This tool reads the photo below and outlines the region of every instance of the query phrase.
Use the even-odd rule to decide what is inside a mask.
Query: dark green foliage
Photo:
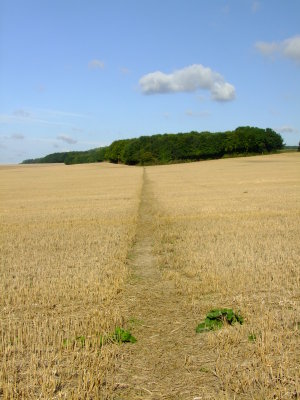
[[[115,330],[115,331],[111,337],[111,338],[113,342],[122,343],[131,342],[129,343],[134,343],[137,341],[135,337],[128,331],[123,329],[124,328],[117,327]]]
[[[136,343],[136,338],[130,333],[131,332],[120,327],[116,327],[114,332],[113,333],[104,335],[100,334],[98,335],[99,339],[99,343],[100,347],[108,343],[117,343],[119,344],[128,342],[132,343]]]
[[[221,132],[215,133],[203,132],[201,133],[197,132],[170,134],[147,136],[142,136],[136,139],[121,140],[114,142],[107,148],[106,157],[110,162],[121,163],[129,165],[139,165],[162,164],[177,162],[182,162],[203,160],[219,158],[228,155],[230,156],[267,153],[281,149],[283,146],[283,141],[280,135],[275,132],[271,129],[263,129],[252,127],[240,127],[233,131]]]
[[[137,341],[135,337],[129,331],[124,329],[120,327],[116,327],[114,332],[110,334],[96,334],[97,339],[97,343],[100,348],[105,345],[111,343],[115,343],[119,344],[124,343],[134,343]],[[85,336],[81,335],[73,339],[63,339],[63,347],[73,349],[76,347],[76,344],[79,344],[82,348],[89,344],[87,342]]]
[[[214,309],[209,312],[206,317],[204,321],[197,326],[196,331],[198,333],[214,330],[220,329],[225,323],[233,326],[236,322],[243,324],[243,319],[241,315],[237,313],[235,313],[232,309],[228,309],[224,308],[225,309]]]
[[[161,134],[149,136],[142,136],[138,138],[120,140],[114,141],[111,145],[107,147],[80,152],[56,153],[51,154],[45,157],[32,160],[26,160],[22,163],[57,163],[73,164],[94,162],[107,160],[113,163],[121,163],[129,165],[143,165],[164,164],[178,162],[185,162],[211,159],[215,159],[223,157],[252,154],[258,154],[267,153],[279,150],[283,148],[283,140],[281,136],[269,128],[265,129],[245,126],[247,127],[240,127],[233,131],[212,133],[208,132],[195,132],[172,134]]]
[[[121,162],[124,158],[124,150],[129,142],[133,140],[129,139],[126,139],[128,140],[121,140],[115,141],[107,148],[105,156],[106,160],[107,160],[113,163],[117,163]]]
[[[101,148],[93,149],[86,151],[79,151],[56,153],[50,154],[46,156],[41,158],[24,160],[21,164],[49,163],[64,163],[68,165],[73,164],[88,163],[99,162],[104,161],[105,157],[106,147]]]

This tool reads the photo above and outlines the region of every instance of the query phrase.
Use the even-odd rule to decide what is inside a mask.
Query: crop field
[[[71,166],[58,165],[12,166],[0,167],[0,236],[0,399],[35,399],[190,400],[227,399],[284,400],[300,398],[299,362],[300,356],[300,273],[300,156],[296,153],[218,160],[166,166],[130,167],[103,163]],[[225,322],[222,328],[196,334],[196,327],[211,309],[232,309],[243,317],[243,324],[230,325]],[[103,342],[103,337],[113,332],[116,327],[123,327],[131,331],[137,341],[132,343]]]
[[[159,264],[165,277],[175,282],[178,297],[189,303],[196,319],[201,320],[209,310],[220,307],[239,309],[245,320],[243,324],[211,333],[199,334],[199,343],[205,355],[203,363],[198,363],[198,369],[202,368],[207,377],[199,398],[221,398],[221,392],[227,399],[285,399],[300,398],[299,362],[300,358],[300,343],[299,339],[300,319],[300,158],[298,153],[211,161],[204,163],[153,168],[149,168],[148,174],[159,209],[156,250],[159,258]]]
[[[21,166],[1,168],[1,217],[0,322],[0,399],[50,399],[54,398],[77,399],[90,398],[97,399],[105,396],[106,374],[110,371],[115,345],[100,346],[100,335],[111,331],[117,325],[122,325],[122,317],[114,303],[127,275],[126,259],[134,237],[139,193],[141,185],[142,170],[104,164],[68,167],[63,165],[41,166]]]

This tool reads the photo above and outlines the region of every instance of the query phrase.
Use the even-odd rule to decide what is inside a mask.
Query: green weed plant
[[[116,327],[114,332],[106,335],[98,334],[97,335],[99,339],[99,343],[98,341],[100,347],[109,343],[115,343],[119,344],[124,343],[134,343],[137,341],[135,337],[130,333],[131,332],[120,327]],[[86,340],[85,336],[80,335],[82,336],[77,336],[74,340],[68,339],[63,339],[63,347],[71,348],[75,348],[74,347],[77,342],[82,348],[86,346]]]
[[[225,309],[214,309],[209,312],[206,316],[205,320],[199,324],[196,328],[196,332],[199,333],[215,330],[222,328],[224,324],[231,325],[238,323],[243,324],[243,317],[239,313],[235,313],[232,309],[228,309],[224,308]]]

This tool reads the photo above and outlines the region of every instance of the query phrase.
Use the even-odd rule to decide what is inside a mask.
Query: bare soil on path
[[[164,278],[159,268],[153,249],[156,234],[155,227],[155,199],[151,191],[151,184],[144,169],[144,179],[140,204],[136,240],[129,259],[131,276],[122,296],[121,308],[127,325],[138,341],[134,344],[124,344],[116,366],[116,372],[114,378],[114,400],[137,399],[206,399],[211,398],[207,390],[208,381],[216,389],[218,383],[210,368],[215,358],[213,354],[208,354],[203,351],[205,335],[196,335],[195,328],[198,322],[193,314],[192,309],[176,291],[173,282]]]

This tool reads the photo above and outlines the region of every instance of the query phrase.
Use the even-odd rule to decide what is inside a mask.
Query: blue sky
[[[287,145],[297,145],[300,135],[300,0],[214,0],[144,0],[79,0],[0,0],[0,163],[13,163],[59,151],[84,150],[109,144],[114,140],[158,133],[174,133],[195,130],[224,131],[245,125],[273,128],[282,135]]]

